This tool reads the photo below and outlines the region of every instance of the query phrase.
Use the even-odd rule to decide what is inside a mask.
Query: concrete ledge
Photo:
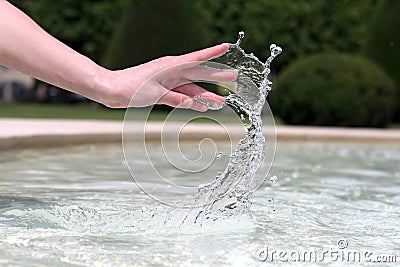
[[[292,126],[276,126],[277,137],[279,141],[302,141],[325,142],[352,142],[375,143],[396,143],[400,144],[400,130],[388,129],[355,128],[326,127],[314,127]]]
[[[0,150],[34,147],[43,147],[73,145],[95,143],[108,143],[121,142],[122,136],[123,123],[114,121],[65,120],[21,119],[0,119]],[[348,128],[287,126],[276,126],[277,141],[315,142],[353,142],[376,143],[393,143],[400,144],[400,130]],[[143,140],[144,134],[144,127],[146,127],[146,133],[145,137],[147,141],[161,140],[161,133],[164,140],[175,140],[178,138],[183,141],[197,140],[208,136],[215,140],[226,141],[230,138],[235,139],[240,138],[244,136],[244,126],[228,124],[224,125],[227,131],[219,125],[213,124],[191,124],[187,126],[181,131],[182,123],[178,123],[174,124],[170,123],[164,127],[162,122],[152,122],[145,125],[143,122],[131,122],[126,125],[129,132],[129,136],[135,141]],[[271,129],[266,128],[264,132],[268,135]]]
[[[89,143],[112,142],[117,142],[121,140],[121,136],[122,126],[121,122],[86,121],[82,120],[58,120],[26,119],[0,119],[0,150],[31,147],[41,147],[73,145]]]

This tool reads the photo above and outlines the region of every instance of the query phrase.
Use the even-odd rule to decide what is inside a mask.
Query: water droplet
[[[274,200],[271,196],[271,198],[269,198],[268,197],[267,202],[272,203],[274,202]]]
[[[144,213],[148,211],[149,210],[148,207],[142,207],[141,211],[143,212],[141,213]]]
[[[201,191],[205,191],[206,187],[206,184],[200,184],[198,187],[198,191],[200,192]]]
[[[218,152],[218,153],[215,158],[217,159],[221,159],[224,155],[225,156],[227,155],[221,152]]]
[[[271,184],[273,184],[277,182],[278,178],[278,177],[274,175],[274,177],[273,175],[270,179]]]
[[[238,39],[236,43],[238,45],[240,45],[241,41],[244,37],[244,31],[240,31],[238,34]]]
[[[271,44],[270,47],[271,55],[274,57],[278,56],[282,51],[282,48],[278,46],[275,44]]]

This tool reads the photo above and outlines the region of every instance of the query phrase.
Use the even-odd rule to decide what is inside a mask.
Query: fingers
[[[191,96],[199,95],[205,93],[210,93],[210,92],[199,86],[193,83],[187,81],[185,84],[180,85],[173,89],[173,91],[181,93],[186,95]]]
[[[225,43],[223,44],[217,45],[212,47],[197,51],[193,52],[180,56],[179,57],[179,61],[180,59],[181,63],[197,61],[206,61],[210,59],[218,56],[224,53],[229,49],[230,45],[231,44]]]
[[[188,69],[185,69],[182,74],[183,77],[189,80],[215,81],[216,82],[232,82],[236,80],[238,75],[237,71],[233,70],[221,70],[206,66],[199,65]]]
[[[179,92],[181,93],[192,97],[201,95],[203,97],[201,98],[211,99],[223,103],[225,102],[225,98],[223,97],[208,91],[201,87],[193,83],[188,83],[175,88],[174,91]]]
[[[207,103],[209,107],[212,107],[218,109],[222,108],[225,104],[225,98],[223,97],[208,91],[197,85],[192,83],[190,83],[178,87],[173,90],[193,97],[196,97],[196,101],[193,103]]]
[[[189,108],[200,111],[205,111],[209,108],[203,104],[193,100],[191,97],[201,95],[201,99],[206,99],[204,103],[210,103],[206,100],[211,99],[213,103],[217,102],[224,103],[224,98],[209,92],[195,85],[181,85],[188,80],[196,80],[226,82],[232,82],[238,77],[235,71],[220,70],[197,65],[212,58],[216,57],[226,52],[231,45],[226,43],[180,56],[164,57],[130,69],[128,74],[137,69],[139,76],[139,80],[147,80],[151,82],[144,91],[140,90],[141,86],[136,91],[135,96],[130,103],[133,106],[148,106],[155,103],[160,104],[165,104],[173,107],[184,108]],[[121,103],[113,103],[109,105],[115,107],[119,107]],[[167,90],[175,88],[175,91]],[[122,100],[117,100],[115,102],[119,102]]]
[[[207,110],[207,106],[204,105],[195,101],[188,96],[184,94],[178,92],[170,91],[166,90],[165,92],[157,102],[157,104],[165,104],[173,107],[182,108],[190,108],[199,111],[203,112]]]
[[[120,103],[108,103],[104,105],[109,108],[116,109],[127,108],[128,106],[129,105],[125,105]]]
[[[192,104],[193,102],[191,109],[202,112],[204,112],[208,110],[208,107],[205,105],[196,101],[193,101],[192,99]]]

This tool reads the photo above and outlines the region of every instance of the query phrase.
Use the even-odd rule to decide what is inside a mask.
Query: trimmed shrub
[[[340,54],[319,54],[299,60],[291,65],[278,76],[274,89],[271,95],[272,107],[275,114],[288,124],[331,126],[385,127],[391,121],[395,103],[395,87],[393,82],[379,66],[368,60],[359,56]]]
[[[400,27],[400,18],[399,14],[400,10],[400,1],[392,0],[381,1],[375,17],[371,20],[370,29],[370,33],[366,42],[364,50],[364,54],[379,64],[396,83],[397,91],[397,98],[398,102],[395,114],[395,121],[400,122],[400,35],[399,31]]]

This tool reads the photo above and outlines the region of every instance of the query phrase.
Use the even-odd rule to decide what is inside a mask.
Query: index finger
[[[197,61],[205,61],[223,54],[224,53],[229,49],[230,45],[229,43],[224,43],[219,45],[218,45],[201,50],[178,56],[180,62],[183,63]]]

